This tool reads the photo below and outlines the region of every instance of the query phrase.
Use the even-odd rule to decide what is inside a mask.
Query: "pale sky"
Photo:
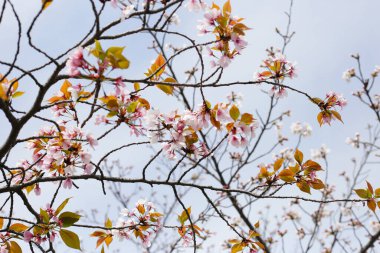
[[[313,136],[303,140],[302,148],[308,157],[310,148],[317,148],[324,143],[331,149],[330,164],[331,175],[336,175],[343,170],[350,171],[351,167],[350,158],[354,153],[352,148],[344,143],[347,136],[352,136],[357,132],[364,132],[365,126],[370,122],[374,122],[374,116],[352,96],[351,92],[357,89],[359,84],[354,81],[347,83],[341,78],[343,70],[357,65],[349,55],[356,52],[361,55],[363,71],[368,77],[376,65],[380,65],[380,16],[377,12],[380,8],[380,1],[372,0],[317,0],[295,0],[291,27],[296,33],[286,52],[288,60],[297,62],[298,77],[285,83],[315,96],[322,97],[331,90],[344,94],[348,101],[348,105],[342,112],[344,123],[334,122],[331,127],[327,126],[320,128],[316,120],[318,109],[303,96],[289,92],[289,96],[281,101],[281,110],[292,109],[292,117],[286,120],[284,126],[284,135],[291,136],[289,126],[293,121],[309,122],[313,128]],[[248,46],[225,71],[224,81],[238,80],[243,81],[252,80],[254,73],[266,55],[264,50],[271,46],[278,47],[282,45],[279,36],[274,33],[275,27],[284,29],[287,21],[284,11],[288,10],[288,0],[232,0],[233,13],[246,19],[246,24],[253,29],[247,33]],[[93,21],[89,1],[80,0],[55,0],[38,21],[33,33],[34,42],[52,55],[56,55],[64,51],[86,33]],[[155,56],[152,52],[147,52],[146,47],[150,45],[151,40],[149,36],[139,35],[116,41],[115,45],[126,46],[125,53],[132,63],[130,69],[124,73],[129,77],[141,77]],[[9,62],[14,53],[17,28],[14,18],[10,18],[9,8],[0,26],[0,60]],[[237,86],[233,89],[244,94],[244,110],[254,113],[256,109],[265,111],[262,105],[268,98],[258,90],[268,90],[269,86],[253,87],[241,87]],[[13,0],[22,22],[24,34],[31,20],[40,7],[41,0]],[[179,12],[181,23],[176,29],[192,36],[201,41],[208,38],[199,38],[195,27],[202,14],[189,14],[185,9]],[[18,65],[31,68],[47,61],[28,47],[24,36]],[[125,127],[123,132],[112,135],[112,140],[105,141],[95,152],[95,156],[105,152],[115,145],[130,141],[129,131]],[[29,85],[26,78],[20,85],[20,89],[28,92],[15,103],[23,109],[30,105],[35,87]],[[72,202],[72,207],[100,207],[98,198],[85,198],[86,194],[79,194]],[[173,100],[149,93],[152,97],[153,105],[168,111],[176,108]],[[224,100],[230,89],[206,90],[206,97],[215,102]],[[138,165],[146,161],[146,157],[140,153],[131,151],[127,156],[123,156],[122,161]],[[16,162],[21,159],[30,157],[22,146],[10,155],[10,161]],[[119,12],[109,7],[105,11],[103,25],[120,16]],[[9,127],[3,115],[0,113],[0,144],[7,134]],[[36,132],[41,124],[36,121],[29,125],[28,129],[23,132],[23,136]],[[38,72],[38,77],[44,80],[49,76],[49,70]],[[127,23],[114,32],[131,29],[135,24]],[[191,66],[187,61],[182,61],[177,63],[179,69]],[[93,182],[93,188],[97,195],[101,195],[100,185]],[[292,141],[277,150],[293,145],[297,139],[293,137]],[[174,44],[181,45],[183,41],[174,40]],[[44,199],[38,199],[36,203],[45,203]],[[0,65],[0,74],[6,69]],[[270,156],[263,162],[270,162]],[[192,56],[188,53],[190,63]],[[91,240],[91,248],[95,243]],[[272,131],[269,135],[276,133]],[[190,203],[190,199],[185,200]]]

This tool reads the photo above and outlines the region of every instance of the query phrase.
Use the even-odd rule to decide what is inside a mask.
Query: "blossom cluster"
[[[95,124],[98,125],[103,123],[106,124],[119,124],[124,123],[128,125],[131,130],[131,134],[138,136],[142,134],[144,129],[142,127],[142,120],[146,113],[150,109],[150,105],[148,101],[140,96],[132,93],[125,88],[125,84],[120,81],[115,81],[115,91],[111,92],[103,97],[98,99],[103,103],[103,106],[108,112],[106,116],[102,115],[97,115]],[[111,119],[115,118],[115,120]]]
[[[83,86],[81,84],[73,85],[67,80],[65,80],[62,85],[59,91],[52,97],[48,100],[52,107],[51,107],[54,117],[58,117],[65,116],[69,120],[76,120],[77,118],[75,107],[77,101],[85,101],[92,96],[90,92],[85,91]]]
[[[354,68],[350,68],[343,72],[342,77],[345,81],[350,82],[351,79],[356,76],[356,72]],[[378,76],[380,72],[380,66],[376,65],[374,69],[371,74],[372,77],[374,78]]]
[[[31,241],[36,242],[34,243],[40,244],[43,242],[49,241],[50,242],[54,242],[57,232],[53,230],[56,228],[60,229],[63,225],[63,221],[58,218],[58,214],[53,208],[52,209],[48,203],[45,209],[41,209],[41,213],[43,213],[44,217],[40,216],[43,220],[45,217],[45,222],[50,221],[54,222],[55,225],[50,226],[52,227],[47,227],[47,229],[37,229],[32,233],[31,231],[27,230],[23,232],[23,235],[24,241],[29,243]]]
[[[282,54],[280,50],[269,49],[268,52],[268,58],[264,60],[261,66],[264,70],[260,72],[256,72],[253,79],[259,82],[270,80],[274,81],[279,82],[283,81],[287,77],[292,79],[296,77],[296,71],[295,64],[291,62],[286,59],[285,55]],[[269,95],[274,96],[277,98],[282,98],[287,96],[287,92],[285,88],[280,85],[273,85],[271,90],[269,91]]]
[[[62,240],[68,247],[79,250],[81,249],[80,245],[80,241],[78,235],[74,232],[66,229],[72,226],[80,220],[81,215],[73,212],[68,211],[62,212],[65,207],[71,198],[67,198],[55,209],[52,208],[50,204],[46,204],[46,208],[40,208],[40,212],[38,214],[38,220],[36,225],[29,227],[21,223],[16,223],[11,226],[11,230],[16,231],[22,233],[24,241],[28,243],[32,242],[36,244],[40,244],[46,242],[53,243],[58,234]],[[20,251],[12,251],[9,252],[22,252]]]
[[[208,103],[200,105],[197,111],[192,111],[186,110],[183,114],[179,114],[177,110],[167,114],[160,113],[158,110],[151,109],[146,115],[145,120],[148,136],[153,143],[163,140],[168,135],[169,140],[163,146],[164,151],[169,159],[176,159],[176,151],[183,151],[189,154],[205,156],[209,154],[207,147],[199,140],[197,132],[212,125],[220,131],[223,127],[228,133],[228,140],[230,144],[236,147],[243,147],[247,145],[251,137],[254,137],[254,130],[257,126],[255,121],[252,115],[247,113],[240,115],[240,110],[234,104],[218,103],[212,108]]]
[[[321,166],[313,160],[308,160],[305,162],[303,162],[303,154],[300,150],[296,149],[293,156],[295,162],[287,162],[283,156],[276,156],[278,157],[276,161],[268,166],[264,165],[260,167],[260,171],[258,175],[258,179],[261,180],[265,179],[267,183],[271,184],[279,179],[287,183],[295,183],[298,188],[302,191],[310,194],[311,187],[316,190],[320,190],[324,188],[324,184],[321,180],[317,178],[317,172],[322,170]],[[287,160],[291,160],[288,157]]]
[[[8,101],[12,98],[15,98],[20,96],[24,94],[25,93],[21,91],[17,91],[19,85],[17,80],[13,79],[14,80],[9,80],[0,74],[0,100],[7,101]]]
[[[293,134],[300,135],[304,137],[307,137],[311,135],[312,131],[312,130],[311,126],[307,123],[302,124],[301,122],[296,122],[291,125],[291,130]]]
[[[85,143],[89,144],[92,148],[97,145],[97,141],[92,134],[87,134],[77,127],[72,127],[61,124],[57,130],[53,127],[47,127],[43,128],[37,133],[36,137],[29,141],[28,148],[33,151],[33,160],[34,168],[38,168],[42,171],[51,173],[54,176],[62,175],[67,177],[63,185],[64,188],[72,188],[72,182],[70,178],[73,175],[79,170],[83,173],[87,174],[91,173],[93,166],[91,163],[91,155],[85,148]],[[28,162],[23,162],[24,169],[28,169],[30,165]],[[18,177],[22,177],[26,180],[29,179],[23,177],[23,174]]]
[[[76,48],[71,54],[69,58],[66,62],[67,73],[72,77],[84,75],[94,79],[98,79],[104,76],[105,71],[110,68],[115,69],[125,69],[129,68],[129,61],[122,55],[124,47],[111,47],[106,50],[103,49],[99,41],[95,41],[95,44],[93,48],[88,48],[89,53],[97,58],[97,66],[92,64],[84,58],[83,51],[85,50],[81,47]]]
[[[359,148],[360,146],[361,140],[360,135],[361,134],[357,132],[356,134],[355,132],[355,136],[351,138],[352,137],[347,137],[346,142],[347,144],[351,145],[355,148]]]
[[[311,149],[311,158],[315,160],[320,159],[326,159],[327,155],[328,154],[330,153],[330,149],[324,144],[322,144],[322,146],[318,149]]]
[[[151,202],[148,202],[144,200],[139,200],[136,204],[135,208],[131,210],[123,209],[120,214],[124,217],[117,221],[116,228],[130,227],[126,229],[116,229],[111,232],[116,235],[122,239],[128,239],[132,233],[135,237],[139,237],[142,241],[145,247],[150,247],[150,237],[160,229],[161,225],[161,220],[162,214],[156,211],[155,205]]]
[[[91,236],[98,238],[97,247],[101,245],[104,242],[108,246],[112,241],[114,236],[121,240],[130,239],[132,235],[136,238],[141,239],[144,247],[149,247],[151,244],[151,238],[162,226],[161,220],[162,214],[156,211],[154,204],[145,200],[139,200],[133,209],[122,209],[120,213],[121,216],[118,220],[114,227],[109,219],[105,222],[106,231],[99,230],[92,233]]]
[[[319,99],[321,98],[312,98],[313,102],[319,106],[321,110],[322,111],[318,114],[317,119],[320,125],[325,124],[325,123],[330,124],[332,119],[333,120],[337,119],[342,122],[341,116],[335,109],[338,105],[341,109],[347,105],[347,100],[340,94],[335,93],[337,92],[331,91],[330,92],[326,94],[326,96],[325,100]]]
[[[211,61],[211,67],[219,66],[225,68],[230,64],[232,59],[242,51],[247,45],[247,43],[244,39],[245,31],[249,29],[247,26],[242,23],[243,19],[235,16],[231,16],[231,5],[229,0],[224,4],[223,9],[214,3],[213,3],[211,7],[206,7],[205,2],[197,2],[197,0],[189,1],[189,9],[198,9],[203,8],[207,9],[204,15],[204,18],[197,27],[200,35],[203,35],[211,33],[215,35],[216,41],[212,47],[207,49],[210,56],[216,59]]]

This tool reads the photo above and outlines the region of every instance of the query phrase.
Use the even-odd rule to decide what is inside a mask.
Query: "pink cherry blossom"
[[[24,241],[29,243],[34,237],[34,236],[30,231],[26,231],[23,233]]]
[[[67,189],[71,189],[73,185],[73,183],[71,179],[72,178],[66,178],[68,179],[64,180],[63,184],[63,188]]]
[[[68,74],[71,76],[76,76],[80,75],[80,70],[78,70],[86,64],[83,57],[83,49],[82,47],[78,47],[78,48],[74,50],[72,54],[69,58],[66,63],[66,67],[68,68]]]
[[[190,12],[194,11],[196,12],[206,8],[207,7],[205,3],[204,4],[203,0],[189,0],[187,4],[186,5],[186,6]]]

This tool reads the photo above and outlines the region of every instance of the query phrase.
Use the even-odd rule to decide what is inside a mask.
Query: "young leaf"
[[[254,119],[252,115],[253,114],[245,113],[243,114],[242,115],[240,121],[246,124],[247,125],[248,125],[252,124]]]
[[[233,245],[231,249],[231,253],[235,253],[239,252],[243,250],[243,248],[241,244],[242,243],[238,243],[234,245]]]
[[[18,243],[14,241],[10,241],[9,244],[9,253],[22,253],[22,250]]]
[[[367,181],[366,181],[369,192],[373,195],[374,191],[372,185]]]
[[[280,158],[276,160],[273,166],[274,170],[274,171],[278,171],[281,167],[283,163],[284,159],[282,158]]]
[[[12,224],[9,228],[9,230],[10,230],[20,233],[26,231],[28,228],[29,227],[25,225],[20,223],[16,223]]]
[[[310,190],[310,186],[303,180],[300,181],[296,183],[297,186],[300,190],[309,194],[311,194]]]
[[[63,229],[62,228],[59,232],[60,235],[64,243],[69,247],[75,249],[81,250],[80,246],[80,242],[79,238],[77,234],[71,231]]]
[[[137,82],[135,82],[134,85],[134,90],[136,91],[141,89],[140,86],[141,85]]]
[[[189,218],[185,210],[181,213],[182,214],[178,216],[178,219],[181,224],[181,225],[185,225],[184,224],[188,219]],[[191,212],[191,207],[189,207],[188,206],[187,211],[189,214],[190,216]]]
[[[42,0],[42,9],[45,10],[50,4],[51,6],[51,2],[52,4],[53,0]]]
[[[174,90],[174,86],[162,84],[159,84],[155,86],[160,89],[168,95],[172,95]],[[176,83],[177,81],[173,78],[169,77],[165,79],[164,82],[171,83]]]
[[[334,117],[343,123],[344,123],[342,120],[341,115],[336,111],[332,110],[330,111]]]
[[[21,96],[26,92],[18,91],[12,94],[12,98],[16,98]]]
[[[377,188],[375,191],[375,197],[378,198],[380,197],[380,188]]]
[[[367,191],[369,190],[363,189],[356,189],[354,190],[359,197],[365,199],[367,199],[371,197],[371,194]]]
[[[228,0],[223,6],[223,16],[228,17],[231,13],[231,5],[230,0]]]
[[[49,215],[46,210],[45,210],[41,208],[40,209],[40,215],[44,223],[49,223],[50,218]]]
[[[280,179],[286,182],[292,182],[296,181],[294,177],[296,175],[289,169],[285,169],[281,171],[278,175]]]
[[[303,154],[300,150],[296,149],[294,156],[295,159],[298,163],[299,164],[301,165],[303,160]]]
[[[64,212],[59,216],[59,220],[61,220],[63,225],[61,226],[64,227],[69,227],[76,223],[80,218],[81,216],[75,213],[71,212]]]
[[[367,201],[367,204],[368,208],[374,212],[375,212],[376,208],[376,202],[372,199],[371,199]]]
[[[319,114],[318,112],[317,119],[317,120],[320,126],[322,126],[323,122],[324,122],[323,119],[323,114],[321,111]]]
[[[64,208],[67,204],[70,199],[71,198],[68,198],[64,200],[58,207],[54,213],[55,216],[57,216]]]
[[[112,228],[112,222],[108,217],[105,223],[105,227],[108,228]]]
[[[232,107],[230,109],[229,113],[232,119],[235,121],[239,118],[240,114],[240,110],[239,109],[236,105],[232,105]]]

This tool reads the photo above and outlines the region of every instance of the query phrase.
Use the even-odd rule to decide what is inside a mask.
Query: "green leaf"
[[[55,216],[57,216],[64,208],[67,204],[70,199],[71,198],[68,198],[64,200],[58,207],[54,213]]]
[[[105,227],[108,228],[112,228],[112,222],[108,217],[105,223]]]
[[[229,113],[232,119],[235,121],[239,118],[240,114],[240,110],[239,109],[236,105],[232,105],[232,107],[230,109]]]
[[[12,94],[12,98],[16,98],[22,96],[25,92],[18,91]]]
[[[135,101],[131,103],[130,103],[127,108],[127,111],[130,113],[134,113],[136,110],[136,106],[137,108],[138,103],[139,102]]]
[[[181,225],[185,225],[184,224],[189,218],[185,210],[181,213],[182,214],[178,216],[178,219],[181,224]],[[190,216],[191,212],[191,207],[189,207],[188,206],[187,211],[189,214]]]
[[[110,63],[113,68],[116,68],[125,69],[129,68],[130,63],[122,54],[124,47],[112,47],[108,48],[105,54],[107,59]]]
[[[356,189],[354,190],[359,197],[365,199],[371,198],[371,194],[368,190],[364,189]]]
[[[75,249],[81,250],[80,246],[80,242],[79,238],[77,234],[71,231],[63,229],[62,228],[59,232],[62,239],[65,244],[69,247]]]
[[[46,210],[40,209],[40,215],[44,223],[49,223],[50,218],[49,215]]]
[[[118,111],[111,111],[105,116],[108,118],[110,118],[118,114]]]
[[[81,216],[75,213],[71,212],[63,212],[59,217],[63,224],[62,226],[65,227],[69,227],[76,223],[80,218]]]

